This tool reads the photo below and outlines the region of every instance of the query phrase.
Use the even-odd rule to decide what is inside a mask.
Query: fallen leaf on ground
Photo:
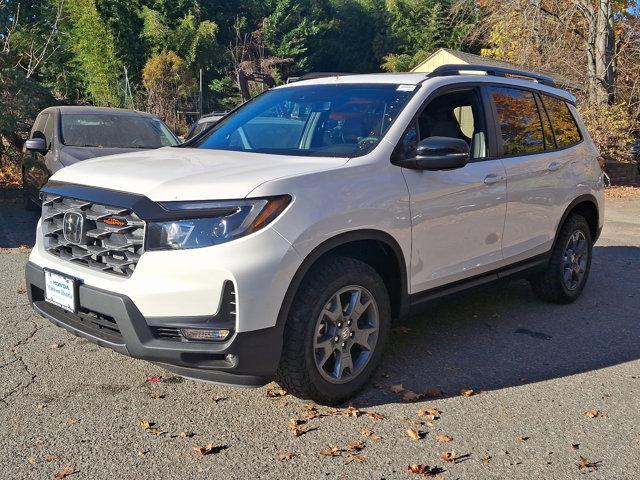
[[[294,417],[289,420],[288,427],[294,436],[298,437],[311,430],[309,428],[306,424],[306,421],[298,419]]]
[[[144,420],[140,420],[139,422],[139,426],[145,430],[151,428],[151,427],[153,424],[153,422],[151,422]]]
[[[22,253],[27,253],[31,250],[30,247],[24,244],[22,244],[21,246],[20,244],[19,251]]]
[[[65,420],[65,422],[67,425],[71,425],[75,424],[79,422],[79,419],[71,417]]]
[[[27,460],[29,464],[35,465],[37,462],[37,460],[33,457],[29,457]]]
[[[406,431],[406,435],[415,440],[420,440],[422,437],[422,433],[414,429],[407,429]]]
[[[441,397],[445,394],[444,393],[441,389],[435,388],[427,388],[423,393],[425,397],[432,398],[437,398]]]
[[[47,462],[51,462],[56,461],[60,459],[60,457],[54,454],[49,454],[45,456],[45,461]]]
[[[25,288],[21,287],[16,290],[17,294],[22,294],[26,293],[27,290]]]
[[[364,462],[366,458],[366,456],[353,453],[350,452],[345,455],[345,463],[349,463],[353,462],[360,463]]]
[[[521,444],[525,442],[529,439],[529,437],[521,436],[516,439],[517,443]]]
[[[435,437],[438,442],[445,443],[451,442],[453,439],[453,438],[447,435],[443,434],[439,434]]]
[[[598,464],[602,462],[600,461],[592,462],[587,459],[586,457],[582,456],[580,456],[580,461],[577,465],[579,470],[586,469],[598,470]]]
[[[347,416],[356,417],[356,418],[363,414],[363,412],[359,409],[351,405],[350,405],[345,409],[343,411],[343,415]]]
[[[481,458],[482,463],[486,465],[489,464],[492,457],[487,454],[486,454]]]
[[[410,473],[420,475],[426,475],[431,476],[437,478],[443,478],[438,474],[444,471],[441,467],[432,467],[428,465],[418,464],[412,464],[407,467],[407,472]]]
[[[404,391],[402,397],[404,401],[409,402],[415,402],[419,400],[420,399],[420,395],[412,391],[408,390]]]
[[[64,346],[64,343],[53,343],[49,345],[50,350],[51,349],[58,349]]]
[[[326,447],[319,451],[319,455],[326,457],[333,457],[338,456],[340,455],[339,450],[337,447]]]
[[[139,420],[139,426],[145,430],[148,433],[152,435],[159,436],[167,433],[165,431],[161,431],[160,429],[153,426],[154,425],[156,425],[152,422],[147,421],[143,420]]]
[[[365,446],[362,442],[358,441],[349,441],[346,446],[347,450],[356,452],[361,450],[365,448]]]
[[[385,416],[384,415],[377,412],[369,412],[368,411],[367,416],[375,420],[381,420],[385,418]]]
[[[402,384],[395,384],[391,386],[390,389],[392,392],[397,394],[402,392],[404,389]]]
[[[273,398],[282,397],[288,394],[287,393],[283,388],[268,386],[266,392],[266,396],[270,398]]]
[[[315,404],[309,403],[311,404],[305,404],[304,406],[305,412],[304,410],[303,416],[305,419],[310,420],[315,418],[319,418],[324,416],[317,408]]]
[[[161,381],[162,377],[160,376],[149,376],[151,377],[147,377],[145,380],[146,383],[157,383]]]
[[[451,463],[455,463],[457,459],[457,456],[455,450],[451,450],[451,451],[441,453],[439,457],[442,460]]]
[[[62,470],[55,473],[53,478],[56,479],[61,479],[65,478],[70,475],[71,475],[77,472],[76,471],[74,467],[69,465],[66,465]]]
[[[195,434],[192,432],[183,431],[179,433],[179,437],[184,438],[190,438],[194,436]]]
[[[151,395],[150,393],[150,398],[155,399],[164,399],[165,397],[165,395],[164,394],[156,393],[152,393]]]
[[[282,452],[278,453],[278,459],[281,461],[291,460],[293,458],[294,454],[290,452]]]
[[[382,439],[381,435],[376,435],[372,429],[368,428],[365,428],[361,430],[362,435],[369,438],[374,441],[378,441]]]
[[[460,394],[465,397],[470,397],[474,395],[474,390],[470,388],[465,388],[460,390]]]
[[[440,415],[442,412],[438,409],[434,407],[429,407],[425,409],[418,410],[417,415],[423,417],[428,417],[432,420],[437,419]]]
[[[584,416],[586,416],[590,418],[594,418],[598,417],[602,415],[602,411],[596,409],[592,409],[584,412]]]
[[[213,453],[217,453],[225,447],[221,446],[214,446],[213,443],[209,443],[203,446],[193,445],[192,444],[191,448],[193,451],[199,454],[204,456]]]

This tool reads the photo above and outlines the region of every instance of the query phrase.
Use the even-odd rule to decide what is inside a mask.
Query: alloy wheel
[[[562,279],[565,288],[571,291],[576,290],[580,285],[586,273],[589,252],[587,239],[582,231],[576,230],[569,238],[565,247],[562,259],[563,264]]]
[[[316,322],[314,334],[313,351],[316,367],[323,378],[331,383],[338,384],[347,383],[359,375],[370,361],[378,339],[379,325],[379,314],[378,307],[371,293],[363,287],[357,286],[349,286],[341,289],[333,294],[325,305]]]

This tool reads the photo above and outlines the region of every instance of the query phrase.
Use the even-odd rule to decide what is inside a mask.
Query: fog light
[[[181,335],[187,339],[192,340],[225,340],[228,336],[230,334],[230,330],[226,329],[193,329],[180,329]]]

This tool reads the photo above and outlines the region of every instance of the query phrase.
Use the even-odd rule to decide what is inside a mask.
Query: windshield
[[[71,114],[63,113],[61,117],[63,144],[69,146],[116,148],[130,148],[153,149],[165,146],[173,146],[178,143],[174,136],[163,122],[155,118],[132,115],[104,114]]]
[[[344,84],[340,85],[321,85],[286,87],[272,90],[255,98],[215,126],[210,133],[197,143],[198,148],[303,156],[353,157],[366,154],[375,148],[411,97],[416,87],[412,85],[364,85]]]

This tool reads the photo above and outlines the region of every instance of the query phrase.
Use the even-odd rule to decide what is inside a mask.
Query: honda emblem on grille
[[[65,239],[69,242],[75,244],[80,244],[82,241],[84,233],[84,217],[80,212],[69,211],[65,213],[63,220],[63,234]]]

